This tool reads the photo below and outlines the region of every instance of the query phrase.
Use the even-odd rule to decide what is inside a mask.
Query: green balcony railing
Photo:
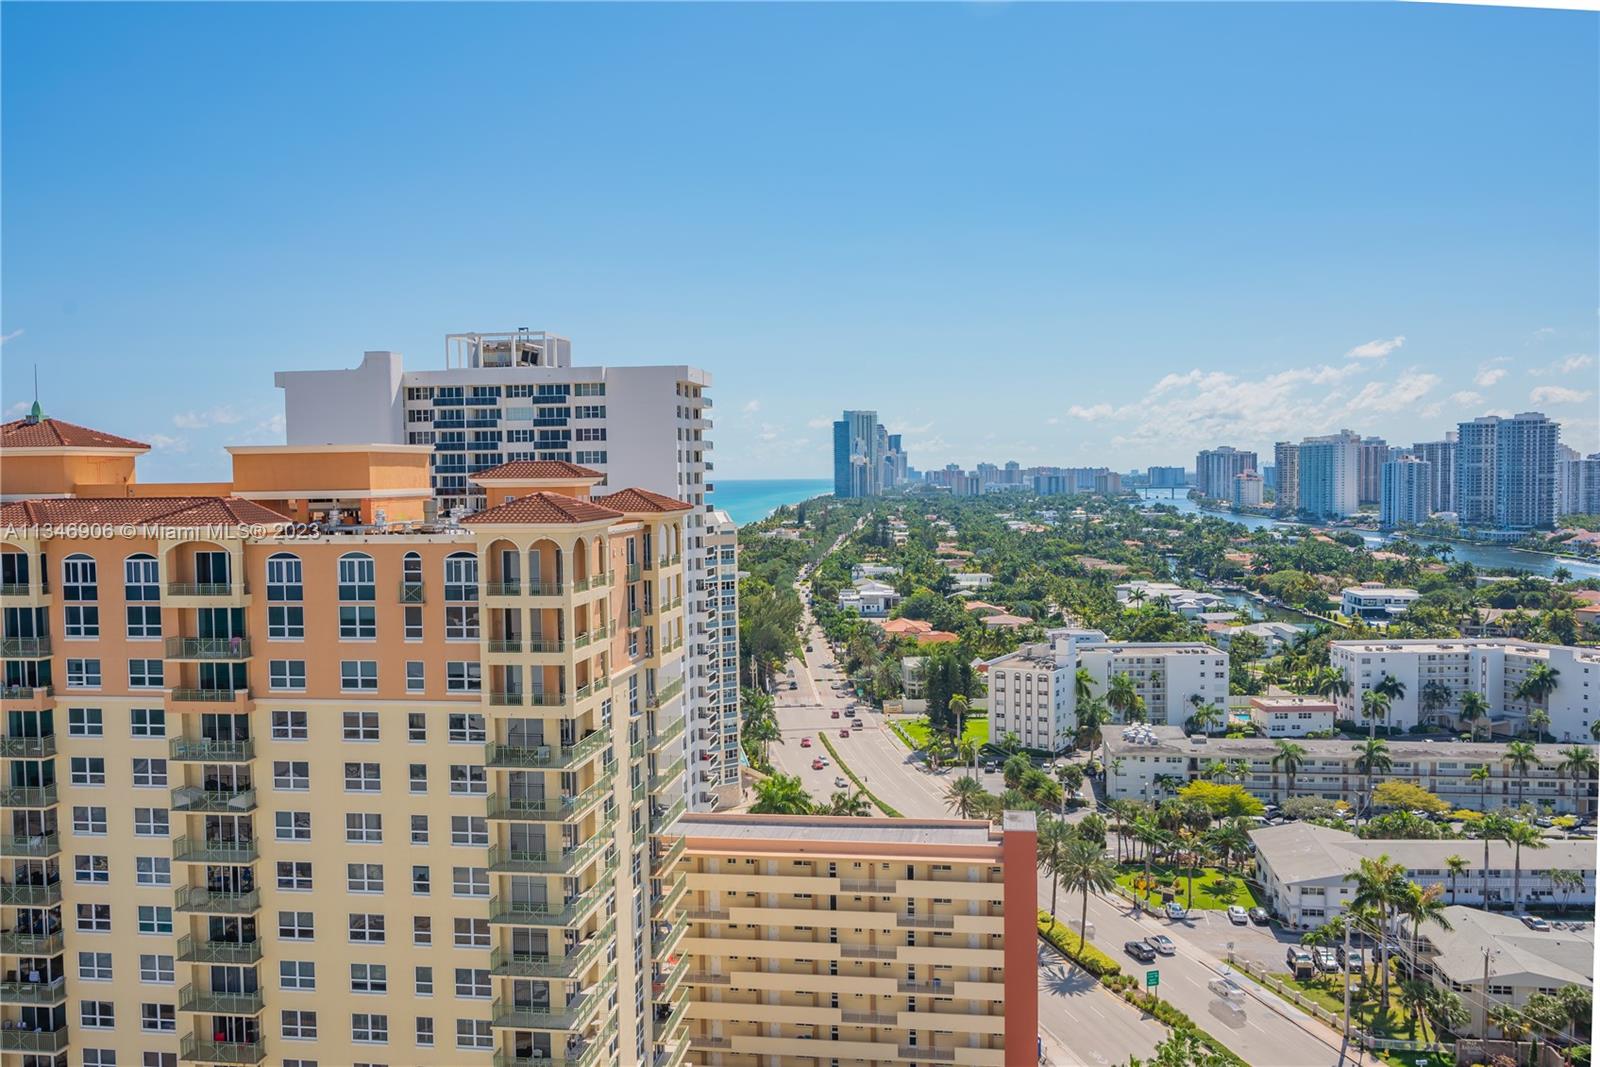
[[[550,927],[566,927],[574,925],[601,903],[611,887],[608,881],[599,883],[574,897],[570,902],[552,902],[540,903],[506,900],[497,897],[490,900],[490,924]]]
[[[175,597],[226,597],[232,595],[234,587],[231,582],[213,583],[169,582],[167,588],[168,595]]]
[[[59,881],[38,883],[0,883],[0,905],[43,907],[59,904],[62,899],[62,887]]]
[[[0,788],[0,808],[39,808],[52,806],[58,803],[57,785],[52,784],[43,786],[20,786]]]
[[[60,932],[47,935],[31,933],[25,930],[0,931],[0,955],[50,956],[60,954],[64,949],[64,935]]]
[[[191,688],[184,687],[169,689],[170,700],[185,703],[234,703],[241,699],[247,699],[249,695],[248,690],[243,688],[237,689]]]
[[[522,591],[522,583],[518,581],[490,581],[482,584],[482,591],[485,596],[494,597],[520,596]]]
[[[201,838],[179,837],[174,844],[173,858],[178,862],[191,863],[239,864],[253,862],[258,859],[259,853],[255,840],[209,840]]]
[[[657,754],[668,744],[681,736],[686,728],[686,717],[681,715],[651,734],[648,749],[653,754]]]
[[[68,1031],[66,1027],[54,1030],[14,1030],[0,1029],[0,1051],[7,1052],[34,1053],[53,1053],[64,1052],[68,1047]]]
[[[612,790],[612,773],[606,772],[593,784],[581,793],[571,796],[528,798],[490,793],[487,799],[489,818],[515,821],[565,821],[578,816],[586,809],[601,801]]]
[[[201,887],[182,886],[175,893],[175,909],[180,912],[231,915],[244,915],[253,913],[260,909],[260,894],[258,890],[239,892],[216,891]]]
[[[206,940],[198,940],[189,934],[178,939],[177,956],[178,961],[200,964],[250,964],[259,961],[262,955],[262,947],[259,941],[241,942]]]
[[[498,999],[493,1003],[492,1025],[497,1028],[536,1029],[563,1031],[581,1030],[593,1019],[615,984],[615,972],[611,971],[607,977],[592,988],[575,996],[561,1009],[514,1006]]]
[[[0,837],[0,857],[11,858],[16,857],[43,858],[58,855],[60,851],[60,842],[57,833],[36,835],[20,835]]]
[[[631,583],[639,580],[641,576],[641,566],[636,562],[631,562],[626,565],[626,582]]]
[[[658,842],[655,854],[652,859],[652,871],[657,874],[671,870],[676,863],[686,850],[687,839],[682,836],[676,836],[670,845],[662,848]]]
[[[574,744],[565,748],[553,745],[537,746],[516,746],[491,742],[486,745],[485,756],[486,767],[512,769],[537,768],[562,769],[578,764],[606,748],[610,742],[610,733],[596,730]]]
[[[10,637],[0,638],[0,655],[8,657],[33,658],[43,658],[51,655],[51,639],[45,635],[34,637]]]
[[[683,758],[679,758],[667,767],[650,776],[650,787],[652,791],[664,791],[669,784],[682,775],[686,762]]]
[[[537,707],[561,707],[571,702],[568,692],[557,690],[555,691],[531,691],[527,693],[527,705]]]
[[[566,588],[563,583],[555,581],[529,581],[528,586],[528,595],[536,597],[547,597],[564,595]]]
[[[252,1065],[261,1063],[264,1058],[264,1042],[260,1040],[248,1042],[220,1042],[212,1040],[202,1040],[191,1033],[181,1038],[179,1057],[181,1061],[207,1064]]]
[[[617,1030],[617,1025],[614,1019],[596,1037],[577,1041],[569,1046],[563,1041],[554,1042],[552,1048],[559,1050],[548,1055],[541,1053],[525,1056],[506,1049],[497,1050],[493,1062],[493,1067],[593,1067],[599,1062],[604,1051],[609,1048]]]
[[[10,981],[0,982],[0,1005],[51,1006],[65,1002],[65,977],[59,977],[52,981]]]
[[[652,833],[658,834],[668,832],[674,822],[684,811],[686,807],[686,800],[681,798],[661,812],[652,812],[650,823]]]
[[[264,998],[261,992],[242,993],[220,992],[197,989],[191,984],[180,989],[178,1011],[212,1014],[247,1015],[259,1014],[264,1009]]]
[[[566,642],[559,638],[539,636],[526,638],[526,651],[531,654],[548,654],[561,653],[566,650]]]
[[[170,659],[199,660],[238,660],[248,658],[252,655],[250,640],[244,637],[210,638],[174,636],[165,640],[166,657]]]
[[[648,706],[652,708],[659,708],[677,696],[683,690],[683,680],[680,676],[660,687],[656,692],[651,694],[648,699]]]
[[[0,738],[0,757],[9,758],[47,758],[56,755],[56,739],[54,735],[38,737],[18,736]]]
[[[252,789],[234,791],[216,790],[198,790],[191,787],[181,787],[172,791],[171,799],[173,810],[195,813],[217,814],[242,813],[255,810],[257,803],[256,792]]]
[[[686,877],[679,876],[672,887],[662,896],[653,900],[651,906],[652,921],[663,921],[670,916],[682,901],[687,893],[688,882]]]
[[[489,851],[489,869],[501,873],[567,873],[577,870],[602,851],[610,840],[609,835],[597,835],[569,850],[528,851],[492,846]]]
[[[615,931],[616,921],[613,917],[600,930],[578,945],[575,951],[562,956],[513,952],[497,947],[490,953],[491,973],[501,976],[522,977],[569,978],[579,974],[603,956],[605,947],[610,943]]]
[[[169,743],[169,758],[174,761],[181,762],[236,763],[249,762],[255,758],[253,740],[220,740],[201,738],[173,737]]]

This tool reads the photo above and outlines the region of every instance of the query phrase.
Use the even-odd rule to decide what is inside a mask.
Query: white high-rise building
[[[1420,442],[1413,444],[1409,453],[1432,465],[1432,506],[1435,512],[1453,512],[1457,511],[1455,482],[1457,461],[1458,433],[1450,430],[1442,441]]]
[[[1298,447],[1298,509],[1316,519],[1336,518],[1354,514],[1358,511],[1361,439],[1351,431],[1346,430],[1330,435],[1305,438]]]
[[[1420,524],[1428,518],[1432,511],[1432,464],[1407,454],[1385,463],[1381,469],[1380,488],[1380,524],[1385,527]]]
[[[1257,454],[1253,451],[1236,449],[1229,445],[1216,448],[1201,450],[1196,457],[1196,484],[1202,495],[1208,498],[1231,499],[1234,477],[1247,470],[1255,471],[1259,469]]]
[[[1457,469],[1458,514],[1463,524],[1488,526],[1508,530],[1552,527],[1557,513],[1557,472],[1560,426],[1540,412],[1524,412],[1507,419],[1491,415],[1460,424]]]
[[[708,679],[720,668],[720,645],[712,646],[708,605],[723,602],[720,588],[707,592],[707,554],[713,516],[707,509],[711,374],[689,365],[623,366],[573,366],[570,340],[542,331],[520,330],[446,335],[444,370],[406,371],[399,352],[369,350],[354,370],[278,371],[274,383],[284,391],[287,442],[291,445],[401,443],[432,446],[432,479],[440,510],[476,512],[485,506],[484,489],[469,482],[468,475],[515,460],[564,460],[594,469],[605,476],[596,491],[612,486],[635,486],[691,503],[696,509],[685,518],[684,554],[688,654],[684,658],[690,722],[716,719],[721,729],[694,732],[690,755],[696,768],[708,767],[721,790],[738,788],[738,689],[730,715],[720,686],[713,690]],[[696,788],[695,807],[709,807],[717,790]],[[737,595],[730,610],[736,629]],[[706,775],[690,777],[703,786]]]
[[[1392,449],[1382,437],[1366,437],[1360,443],[1359,477],[1358,488],[1358,502],[1362,504],[1376,503],[1380,502],[1382,466],[1391,458]]]
[[[1263,502],[1264,495],[1263,480],[1259,474],[1252,470],[1242,472],[1234,477],[1231,501],[1236,507],[1259,507]]]
[[[1298,446],[1290,441],[1275,442],[1274,449],[1276,477],[1276,510],[1281,513],[1294,513],[1298,507],[1299,463]]]
[[[1595,453],[1583,458],[1564,458],[1558,462],[1558,515],[1585,514],[1600,514],[1600,453]]]
[[[703,663],[704,676],[692,678],[690,684],[704,696],[702,718],[694,720],[696,735],[704,731],[706,736],[693,738],[691,754],[700,753],[690,773],[698,807],[726,807],[740,800],[740,697],[738,599],[739,562],[737,527],[726,511],[712,509],[706,514],[704,570],[702,578],[690,584],[698,604],[690,602],[691,639],[704,647],[696,649],[698,663]],[[704,632],[695,629],[700,619],[704,620]]]

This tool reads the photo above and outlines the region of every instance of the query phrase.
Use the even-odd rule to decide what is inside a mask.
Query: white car
[[[1247,925],[1249,921],[1247,909],[1239,905],[1232,905],[1227,908],[1227,915],[1231,923],[1238,925]]]

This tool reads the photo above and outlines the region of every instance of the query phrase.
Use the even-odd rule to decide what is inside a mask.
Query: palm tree
[[[1591,725],[1590,730],[1592,739],[1600,743],[1600,718],[1597,718]]]
[[[1514,847],[1514,875],[1512,899],[1514,909],[1520,905],[1520,854],[1524,846],[1534,851],[1550,847],[1538,828],[1527,822],[1517,819],[1509,819],[1507,833],[1502,839]]]
[[[1398,700],[1404,698],[1407,686],[1393,675],[1385,674],[1373,688],[1390,701]]]
[[[1580,871],[1560,869],[1548,871],[1548,876],[1554,889],[1561,894],[1561,901],[1560,910],[1564,914],[1567,909],[1572,891],[1583,887],[1586,878]]]
[[[1248,854],[1251,843],[1246,827],[1242,820],[1232,819],[1214,826],[1206,834],[1207,843],[1214,853],[1220,857],[1224,873],[1231,867],[1231,858],[1236,855],[1243,856]]]
[[[1086,667],[1078,667],[1074,676],[1075,706],[1081,707],[1092,702],[1094,697],[1094,679]]]
[[[1468,726],[1471,735],[1475,740],[1478,730],[1478,723],[1481,721],[1487,724],[1489,706],[1486,698],[1475,690],[1467,690],[1461,694],[1458,716],[1459,721]]]
[[[750,810],[758,814],[808,814],[814,811],[814,805],[799,777],[779,773],[757,782],[755,787],[757,799]]]
[[[1139,699],[1133,678],[1125,673],[1118,673],[1112,677],[1105,699],[1109,707],[1123,717],[1123,721],[1128,721],[1127,717]]]
[[[1512,1004],[1497,1004],[1488,1009],[1487,1022],[1499,1030],[1503,1038],[1512,1042],[1514,1046],[1513,1057],[1520,1064],[1520,1041],[1528,1034],[1530,1027],[1523,1013]]]
[[[1230,776],[1234,778],[1239,785],[1243,786],[1253,770],[1249,759],[1239,758],[1229,762],[1228,767]]]
[[[1405,900],[1411,884],[1406,880],[1405,865],[1391,861],[1385,853],[1376,858],[1362,858],[1356,871],[1346,876],[1344,880],[1355,883],[1356,889],[1352,902],[1355,906],[1371,908],[1377,913],[1379,966],[1382,983],[1381,1003],[1383,1011],[1387,1012],[1389,1005],[1388,937],[1384,935],[1396,905]]]
[[[1356,769],[1366,776],[1366,797],[1362,811],[1370,814],[1373,791],[1374,776],[1378,773],[1386,773],[1392,769],[1393,762],[1388,750],[1388,743],[1382,738],[1369,738],[1367,741],[1354,745],[1352,749],[1358,753],[1358,758],[1355,762]]]
[[[1544,663],[1540,663],[1533,666],[1515,690],[1513,695],[1524,702],[1525,710],[1530,712],[1534,704],[1544,704],[1558,686],[1559,671]]]
[[[1218,782],[1231,775],[1231,768],[1228,762],[1219,758],[1211,761],[1205,765],[1203,772],[1205,776],[1214,782]]]
[[[1086,940],[1086,930],[1088,897],[1091,892],[1102,893],[1109,892],[1115,883],[1116,870],[1101,848],[1092,842],[1074,836],[1062,855],[1059,870],[1054,872],[1070,891],[1080,891],[1083,895],[1080,923],[1080,943],[1078,951],[1082,953]]]
[[[1490,909],[1489,889],[1490,845],[1493,840],[1504,840],[1509,830],[1508,825],[1512,820],[1501,811],[1488,812],[1478,825],[1479,836],[1483,843],[1483,860],[1481,886],[1481,907],[1486,910]]]
[[[1053,919],[1057,912],[1057,894],[1060,872],[1065,859],[1067,849],[1076,838],[1072,826],[1061,819],[1045,817],[1039,824],[1036,839],[1036,858],[1039,869],[1051,875],[1051,899],[1050,913]]]
[[[1527,735],[1536,741],[1544,739],[1548,734],[1552,719],[1548,711],[1543,708],[1535,707],[1527,714]]]
[[[958,757],[967,771],[969,777],[974,777],[976,773],[976,763],[981,747],[974,737],[963,736],[957,743],[957,749]]]
[[[1414,1040],[1421,1025],[1421,1041],[1428,1042],[1427,1029],[1427,1008],[1433,987],[1431,983],[1420,979],[1408,979],[1401,981],[1399,989],[1399,999],[1403,1009],[1411,1016],[1411,1034]]]
[[[1539,766],[1539,762],[1534,745],[1525,741],[1513,741],[1508,743],[1501,761],[1518,775],[1517,790],[1517,802],[1519,807],[1523,804],[1524,792],[1529,770]]]
[[[1296,773],[1307,757],[1307,750],[1302,746],[1294,742],[1280,739],[1275,742],[1276,753],[1272,758],[1271,764],[1275,770],[1282,768],[1287,780],[1287,788],[1283,799],[1292,799]]]
[[[1351,683],[1343,673],[1331,667],[1324,667],[1317,670],[1312,691],[1326,699],[1335,700],[1340,697],[1348,696],[1352,689]]]
[[[770,767],[769,746],[774,743],[783,743],[782,735],[775,719],[770,713],[756,713],[746,717],[741,729],[743,738],[746,742],[755,746],[759,767]]]
[[[860,790],[852,792],[838,791],[832,794],[827,814],[838,816],[852,816],[863,817],[871,815],[871,805]]]
[[[1431,721],[1433,713],[1447,706],[1451,698],[1451,691],[1448,685],[1436,679],[1432,679],[1423,684],[1419,692],[1419,702],[1423,715],[1423,722]]]
[[[1444,913],[1446,906],[1441,899],[1443,890],[1435,883],[1424,888],[1414,883],[1407,883],[1407,891],[1397,903],[1397,912],[1411,924],[1411,961],[1410,972],[1414,978],[1418,974],[1417,961],[1423,924],[1431,922],[1446,931],[1454,929]]]
[[[1209,735],[1213,727],[1222,721],[1223,715],[1222,709],[1215,705],[1201,705],[1196,707],[1190,719],[1191,727],[1202,733]]]
[[[975,818],[982,809],[981,805],[982,799],[988,795],[980,782],[970,777],[963,777],[955,780],[947,787],[945,795],[946,806],[961,818],[968,819]]]
[[[1361,714],[1369,721],[1369,738],[1374,737],[1378,719],[1387,719],[1390,708],[1390,698],[1378,690],[1374,689],[1363,693],[1361,704]]]
[[[1453,907],[1456,901],[1457,883],[1460,876],[1466,871],[1468,864],[1464,857],[1453,854],[1445,858],[1445,868],[1448,874],[1450,882],[1450,902]]]
[[[1558,764],[1557,770],[1571,777],[1574,784],[1574,805],[1581,819],[1583,815],[1585,804],[1589,794],[1588,784],[1600,771],[1600,762],[1591,746],[1573,745],[1560,751],[1561,760]]]

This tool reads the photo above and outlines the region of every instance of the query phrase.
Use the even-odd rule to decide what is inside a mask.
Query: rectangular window
[[[312,863],[308,861],[277,861],[276,866],[277,887],[284,891],[311,891],[313,887]]]
[[[273,690],[286,691],[304,691],[306,687],[306,668],[304,660],[269,660],[269,688]]]
[[[105,762],[103,757],[72,757],[70,761],[70,773],[71,783],[76,786],[103,786],[105,782]]]
[[[175,980],[175,965],[173,956],[157,954],[141,954],[139,958],[140,962],[140,981],[145,983],[162,984],[173,984]]]
[[[138,910],[138,931],[143,934],[172,934],[172,907],[156,905],[139,905]]]
[[[309,791],[309,765],[308,761],[273,761],[273,785],[275,790],[288,791]]]
[[[345,788],[347,792],[369,792],[373,793],[381,791],[381,774],[379,764],[374,762],[345,762],[344,767]]]
[[[448,661],[446,665],[447,679],[447,692],[476,692],[481,690],[481,665],[475,661]]]
[[[487,969],[459,968],[455,968],[455,992],[457,997],[472,999],[486,999],[492,996],[490,973]]]
[[[352,1017],[352,1041],[356,1043],[385,1044],[388,1040],[388,1018],[386,1014],[354,1013]]]
[[[452,743],[483,744],[487,739],[486,719],[481,713],[453,713],[448,716],[448,740]]]
[[[157,1032],[175,1032],[176,1028],[175,1005],[145,1002],[141,1004],[141,1028],[146,1031]]]
[[[425,690],[425,664],[421,661],[406,661],[406,686],[407,692],[420,693]]]
[[[114,1006],[112,1002],[84,1000],[80,1004],[80,1016],[81,1024],[84,1028],[95,1029],[114,1029],[115,1025]]]
[[[161,738],[166,736],[166,721],[164,709],[136,709],[130,711],[131,736],[138,738]]]
[[[168,784],[168,764],[166,759],[158,758],[134,758],[132,764],[133,786],[147,788],[166,788]]]
[[[314,1040],[318,1037],[317,1012],[308,1010],[284,1010],[281,1015],[281,1033],[283,1038],[290,1040]]]
[[[494,1040],[491,1020],[458,1019],[456,1025],[456,1044],[459,1049],[490,1049],[494,1047]]]
[[[109,883],[109,859],[103,855],[75,855],[74,860],[75,882],[82,884]]]
[[[343,717],[343,739],[348,742],[374,742],[379,740],[379,720],[377,712],[344,712]]]
[[[450,770],[450,794],[455,795],[484,795],[488,792],[485,767],[476,765],[451,765]]]
[[[113,977],[112,953],[107,952],[78,952],[79,979],[89,981],[111,981]]]
[[[272,736],[274,740],[287,741],[302,741],[308,738],[307,714],[303,711],[273,711],[272,716]]]
[[[486,868],[466,867],[453,867],[452,872],[452,886],[454,895],[472,897],[488,897],[490,893],[488,872]]]
[[[79,835],[94,836],[107,834],[107,809],[102,806],[73,806],[73,832]]]
[[[143,856],[135,858],[136,872],[136,884],[143,886],[170,886],[172,882],[171,865],[172,861],[170,857],[162,856]]]
[[[66,685],[68,689],[98,689],[101,685],[101,667],[99,659],[68,658],[66,669]]]
[[[288,940],[314,940],[314,917],[311,911],[280,911],[278,919],[278,937]]]
[[[451,816],[452,841],[452,845],[475,847],[487,847],[488,843],[487,818],[482,816]]]
[[[275,813],[275,836],[278,841],[309,841],[311,837],[311,813],[302,811],[281,811]]]
[[[275,604],[267,606],[268,640],[304,640],[304,608],[299,605],[280,605]]]
[[[427,739],[426,717],[423,713],[413,712],[408,714],[408,741],[415,743],[424,743]]]
[[[346,838],[348,843],[382,843],[382,815],[375,813],[347,813],[345,818],[346,824]]]
[[[375,640],[375,607],[368,605],[345,605],[339,606],[340,640]]]
[[[299,991],[311,991],[316,988],[315,965],[314,961],[280,961],[280,988],[284,990]]]
[[[420,1047],[431,1047],[435,1044],[434,1025],[432,1017],[416,1017],[416,1044]]]
[[[490,929],[487,919],[467,918],[454,918],[454,946],[460,948],[490,948]]]
[[[432,946],[431,916],[413,916],[413,945],[418,946]]]
[[[423,609],[418,606],[406,606],[404,610],[404,636],[406,641],[420,641],[424,638]]]
[[[432,997],[434,991],[433,970],[431,966],[415,966],[414,971],[414,977],[415,995]]]
[[[129,688],[160,688],[164,687],[164,661],[159,659],[131,659],[129,663]]]
[[[368,913],[351,913],[348,918],[349,941],[360,943],[384,943],[386,939],[385,918],[382,914]]]
[[[77,708],[68,708],[68,735],[75,737],[103,737],[103,714],[101,709]]]
[[[341,690],[348,692],[375,691],[377,687],[377,661],[341,661]]]
[[[347,890],[352,893],[382,893],[384,886],[383,866],[381,864],[349,863],[347,867]]]
[[[167,808],[133,808],[135,836],[166,837],[170,835],[170,814]]]
[[[352,992],[381,994],[387,992],[387,981],[386,966],[381,964],[353,963],[350,966]]]

